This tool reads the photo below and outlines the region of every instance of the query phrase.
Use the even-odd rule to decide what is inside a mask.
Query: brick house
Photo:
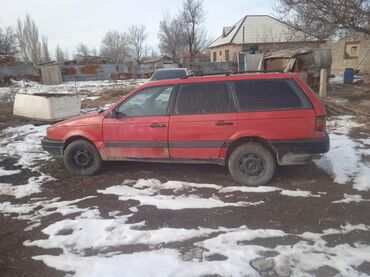
[[[237,54],[240,52],[249,52],[258,51],[264,53],[306,46],[309,47],[315,48],[320,46],[322,42],[315,38],[303,32],[299,31],[288,25],[268,15],[247,15],[241,19],[231,27],[224,27],[221,36],[211,43],[208,49],[211,62],[237,62]]]
[[[345,37],[336,42],[328,43],[328,47],[331,48],[332,55],[333,59],[332,68],[332,72],[336,74],[343,73],[345,68],[353,68],[360,71],[360,73],[370,73],[370,36],[362,35],[358,34],[354,34],[347,37]]]

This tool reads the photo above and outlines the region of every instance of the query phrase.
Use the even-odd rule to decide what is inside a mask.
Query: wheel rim
[[[264,174],[266,170],[266,162],[265,160],[261,155],[249,153],[244,155],[239,159],[238,164],[238,168],[239,170],[244,176],[251,177],[259,178],[264,175]]]
[[[94,157],[93,154],[85,149],[77,149],[73,154],[72,160],[75,167],[81,169],[86,169],[92,166],[94,161]]]

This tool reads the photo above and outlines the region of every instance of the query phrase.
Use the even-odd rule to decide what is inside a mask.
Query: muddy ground
[[[346,204],[332,204],[333,201],[343,199],[344,194],[359,194],[365,199],[370,199],[370,192],[361,192],[353,190],[351,184],[343,185],[336,184],[329,175],[311,163],[300,166],[279,167],[274,179],[269,185],[291,190],[307,190],[315,194],[320,193],[321,197],[287,197],[276,192],[260,193],[251,193],[235,192],[228,201],[240,201],[248,198],[248,201],[264,201],[264,205],[241,207],[231,207],[207,209],[160,210],[152,206],[139,206],[138,211],[129,221],[134,222],[145,221],[147,227],[152,229],[164,227],[187,228],[206,227],[210,228],[225,227],[230,228],[245,225],[252,229],[280,229],[292,235],[281,239],[256,240],[248,243],[270,246],[280,244],[293,244],[298,240],[294,235],[309,231],[319,233],[328,228],[338,228],[346,223],[370,225],[370,201]],[[53,159],[42,164],[42,171],[57,179],[43,185],[42,192],[31,197],[60,197],[64,200],[71,200],[88,196],[98,196],[95,198],[82,201],[78,205],[82,207],[97,206],[104,217],[109,218],[109,211],[118,210],[125,214],[130,214],[129,207],[136,205],[135,201],[119,201],[118,196],[97,194],[97,190],[120,184],[127,179],[153,178],[162,181],[174,180],[198,183],[207,183],[225,186],[233,186],[237,185],[231,178],[226,168],[214,165],[191,165],[124,162],[107,162],[98,176],[82,177],[71,176],[65,169],[60,159]],[[64,276],[65,272],[58,271],[46,266],[43,262],[33,260],[32,256],[43,254],[60,254],[60,249],[41,249],[37,247],[24,247],[23,241],[47,238],[40,230],[55,222],[72,216],[52,215],[43,219],[42,224],[31,231],[25,232],[26,222],[0,214],[0,276]],[[327,242],[333,244],[363,242],[370,245],[370,232],[356,230],[347,234],[327,236]],[[11,117],[8,106],[0,104],[0,127],[25,124],[25,120]],[[15,185],[22,184],[35,173],[23,169],[21,174],[0,177],[0,182],[9,182]],[[128,245],[117,249],[123,253],[130,253],[146,250],[147,245]],[[370,125],[363,128],[354,130],[351,135],[354,138],[370,137]],[[322,268],[314,272],[314,276],[335,276],[338,272],[332,268]],[[203,197],[210,197],[215,194],[222,199],[223,195],[209,189],[197,189],[196,194]],[[26,197],[16,200],[10,196],[0,195],[0,202],[25,203],[30,197]],[[181,243],[170,243],[167,248],[185,249],[195,241],[186,241]],[[12,159],[0,161],[0,166],[6,169],[17,169]],[[357,268],[361,272],[370,275],[370,263],[364,263]],[[367,118],[358,118],[363,123],[368,123]],[[111,100],[99,99],[105,103]],[[95,103],[84,103],[89,106]],[[224,257],[215,257],[216,260]]]

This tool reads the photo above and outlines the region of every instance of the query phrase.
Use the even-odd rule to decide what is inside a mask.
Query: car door
[[[170,158],[175,159],[219,159],[221,150],[227,146],[227,140],[237,129],[237,124],[234,100],[228,85],[226,82],[212,82],[208,83],[203,83],[183,84],[179,86],[174,110],[170,120],[169,136]]]
[[[169,117],[167,111],[168,105],[175,86],[158,86],[143,89],[137,92],[124,101],[119,105],[104,119],[103,126],[103,143],[108,160],[118,160],[127,158],[148,159],[164,159],[169,158],[168,145],[168,129]]]

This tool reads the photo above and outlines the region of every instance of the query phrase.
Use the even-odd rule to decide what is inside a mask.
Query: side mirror
[[[117,118],[118,114],[119,113],[115,110],[112,110],[107,116],[107,118]]]
[[[124,113],[120,112],[116,110],[112,110],[108,115],[107,117],[110,118],[122,118],[128,116]]]

